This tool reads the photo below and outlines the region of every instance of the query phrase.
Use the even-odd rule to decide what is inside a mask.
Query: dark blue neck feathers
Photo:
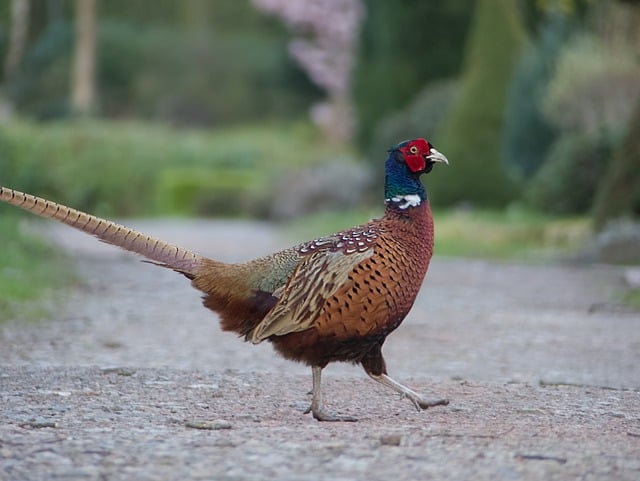
[[[406,196],[418,196],[423,203],[427,198],[427,193],[419,178],[419,174],[411,172],[405,162],[403,161],[401,152],[397,150],[391,150],[385,164],[385,198],[387,201]]]

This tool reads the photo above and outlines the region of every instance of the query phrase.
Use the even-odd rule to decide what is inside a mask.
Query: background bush
[[[404,140],[419,137],[424,137],[433,142],[458,92],[458,83],[454,80],[443,80],[427,84],[411,102],[406,109],[394,112],[383,118],[376,125],[374,135],[366,151],[368,161],[374,174],[373,178],[378,188],[382,185],[384,178],[384,161],[388,149]]]
[[[616,131],[626,124],[635,105],[635,101],[640,95],[640,65],[636,51],[624,45],[608,45],[592,35],[584,34],[575,37],[561,50],[556,72],[549,84],[543,107],[545,115],[556,125],[566,131],[576,131],[594,134],[605,129]]]
[[[46,25],[41,33],[35,41],[33,47],[27,51],[20,70],[4,86],[5,93],[14,104],[15,108],[24,114],[39,119],[53,119],[67,116],[69,112],[68,103],[68,96],[71,59],[71,52],[73,41],[73,25],[69,20],[59,19]]]
[[[153,215],[163,212],[184,215],[264,215],[270,211],[269,201],[280,180],[294,172],[317,164],[324,159],[344,155],[332,146],[323,144],[317,132],[307,124],[285,124],[278,126],[229,128],[212,131],[177,131],[157,125],[98,121],[59,122],[45,127],[25,122],[6,124],[0,132],[0,177],[3,185],[36,194],[85,210],[108,216],[130,216]]]
[[[610,161],[610,168],[602,180],[594,206],[594,224],[596,229],[601,229],[605,227],[606,223],[616,218],[623,217],[630,218],[640,218],[640,97],[637,101],[633,115],[628,125],[624,130],[623,136]]]
[[[559,215],[587,214],[594,204],[597,189],[608,167],[608,161],[617,139],[606,135],[595,136],[577,133],[563,136],[552,145],[547,160],[531,180],[525,194],[525,200],[533,207],[543,212]]]
[[[474,0],[433,0],[416,2],[412,0],[364,0],[367,13],[362,29],[358,63],[354,74],[353,93],[357,111],[357,119],[359,128],[358,143],[367,153],[371,144],[376,141],[377,124],[388,116],[406,107],[423,87],[430,82],[455,77],[460,72],[468,29],[474,10]],[[392,141],[393,145],[406,138],[406,133],[401,139]]]
[[[425,137],[431,140],[435,136],[455,99],[459,87],[455,80],[444,80],[430,83],[425,86],[411,102],[406,109],[394,112],[384,118],[376,125],[374,137],[368,149],[368,158],[373,160],[374,165],[380,163],[380,158],[387,149],[404,140],[419,137]]]
[[[541,29],[537,36],[528,46],[516,65],[507,96],[502,149],[505,164],[509,174],[520,181],[536,172],[546,157],[547,153],[558,133],[557,129],[543,113],[542,106],[547,93],[547,87],[555,72],[555,64],[562,47],[575,29],[574,22],[565,15],[553,13],[541,24]]]
[[[193,23],[175,24],[175,18],[137,17],[135,8],[127,18],[115,15],[113,2],[104,2],[98,26],[97,75],[99,98],[98,114],[112,118],[135,118],[167,121],[178,126],[209,126],[251,121],[304,117],[310,103],[322,95],[299,69],[287,52],[288,35],[283,27],[261,15],[247,2],[215,2],[215,14],[207,19],[212,23],[195,28]],[[74,27],[70,2],[59,8],[58,14],[44,25],[28,51],[16,76],[11,78],[5,86],[6,95],[14,102],[16,109],[32,118],[43,120],[62,118],[69,116],[70,70],[74,36]],[[167,15],[179,15],[183,7],[176,6],[176,12],[171,12],[170,5],[158,6]],[[0,29],[0,58],[4,58],[3,35]]]
[[[504,205],[516,195],[515,187],[506,174],[501,156],[501,133],[503,128],[506,94],[516,62],[519,57],[525,38],[525,33],[520,22],[516,5],[508,0],[480,0],[475,4],[476,12],[468,39],[464,69],[460,81],[460,91],[441,132],[434,141],[451,162],[450,168],[434,169],[429,182],[432,201],[444,206],[462,202],[477,205]]]

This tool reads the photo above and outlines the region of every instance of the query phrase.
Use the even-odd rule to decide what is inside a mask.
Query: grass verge
[[[621,294],[621,301],[626,305],[632,308],[632,309],[640,311],[640,289],[631,289]]]
[[[0,217],[0,293],[0,322],[16,318],[23,320],[34,320],[47,315],[47,308],[54,296],[55,290],[69,285],[76,279],[64,254],[53,246],[46,244],[44,240],[35,235],[27,233],[21,226],[20,216],[3,214]],[[0,212],[8,210],[3,207]]]

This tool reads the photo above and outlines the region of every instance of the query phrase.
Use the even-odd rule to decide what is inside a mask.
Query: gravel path
[[[389,337],[384,349],[391,375],[431,397],[448,396],[452,404],[417,414],[409,403],[369,381],[360,368],[347,365],[329,365],[324,376],[328,402],[334,410],[360,418],[359,423],[321,424],[302,413],[309,403],[310,369],[277,358],[268,345],[251,346],[218,329],[215,316],[200,306],[199,295],[182,276],[151,265],[62,226],[46,224],[43,231],[72,253],[85,283],[71,294],[51,321],[39,323],[9,322],[0,327],[0,480],[75,479],[128,479],[313,480],[535,479],[640,480],[640,314],[621,309],[614,297],[622,285],[622,269],[602,266],[542,266],[445,259],[434,259],[423,291],[402,327]],[[128,225],[219,259],[233,261],[257,256],[291,244],[269,225],[249,222],[137,221]]]

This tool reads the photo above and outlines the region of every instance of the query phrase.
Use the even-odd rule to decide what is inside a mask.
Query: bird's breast
[[[404,220],[382,220],[377,232],[377,236],[372,246],[373,254],[356,265],[347,278],[347,282],[325,301],[315,325],[320,334],[344,339],[356,336],[369,336],[386,335],[399,325],[412,307],[424,279],[433,250],[433,228],[429,222],[408,222]]]

